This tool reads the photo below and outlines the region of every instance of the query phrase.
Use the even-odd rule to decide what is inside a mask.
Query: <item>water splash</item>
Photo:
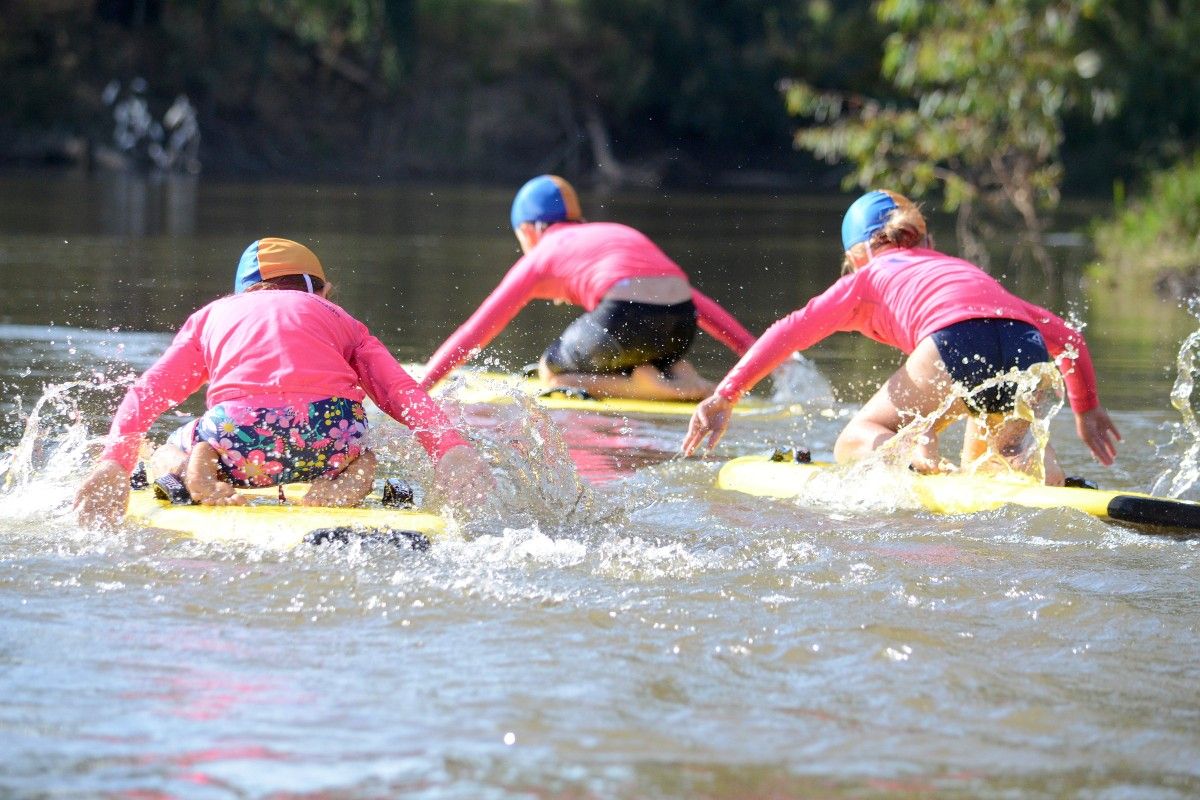
[[[1156,478],[1152,492],[1175,498],[1180,497],[1200,479],[1200,427],[1192,403],[1197,367],[1197,357],[1200,352],[1200,329],[1190,334],[1184,341],[1177,356],[1177,375],[1170,394],[1171,404],[1181,414],[1181,421],[1172,439],[1172,446],[1184,441],[1184,451],[1178,462],[1178,466],[1166,469]]]
[[[1049,442],[1049,423],[1062,407],[1064,394],[1062,377],[1055,364],[1036,364],[1025,370],[1014,369],[989,379],[969,391],[956,384],[935,410],[927,415],[918,416],[903,427],[876,452],[875,459],[893,468],[908,468],[914,455],[962,415],[953,408],[961,401],[970,404],[990,391],[1003,388],[1014,393],[1014,409],[1002,415],[995,414],[984,417],[971,417],[968,422],[980,436],[979,442],[983,449],[975,453],[964,451],[957,470],[967,474],[1025,474],[1039,481],[1044,481],[1044,455]]]
[[[5,453],[0,464],[0,473],[4,478],[4,492],[11,492],[29,485],[34,480],[58,480],[78,473],[79,465],[84,463],[89,443],[88,430],[80,413],[77,392],[90,385],[84,381],[70,381],[70,383],[47,385],[26,419],[23,432],[13,449]]]
[[[781,405],[802,405],[808,408],[820,406],[830,407],[835,401],[831,384],[821,373],[814,363],[799,353],[795,353],[774,369],[771,375],[773,387],[772,402]]]
[[[470,432],[472,442],[491,466],[497,481],[496,494],[489,510],[480,509],[476,522],[504,519],[507,526],[542,525],[557,527],[570,523],[586,523],[603,512],[588,482],[581,477],[570,455],[561,429],[534,400],[516,387],[497,384],[494,389],[510,398],[511,402],[480,406],[458,402],[459,385],[453,384],[438,400],[456,421],[459,429]]]
[[[47,385],[26,418],[23,431],[16,445],[0,457],[0,512],[6,517],[27,517],[61,510],[70,497],[64,486],[72,486],[88,463],[90,452],[95,442],[89,434],[84,416],[80,409],[79,398],[84,388],[93,388],[90,382],[75,381]]]
[[[1012,369],[1009,373],[987,380],[967,395],[973,398],[1007,383],[1015,385],[1014,409],[998,418],[990,417],[980,423],[985,448],[979,455],[964,462],[960,469],[969,474],[987,473],[1024,474],[1042,483],[1045,479],[1045,455],[1050,439],[1049,424],[1063,406],[1065,389],[1061,373],[1055,364],[1041,363],[1024,370]]]

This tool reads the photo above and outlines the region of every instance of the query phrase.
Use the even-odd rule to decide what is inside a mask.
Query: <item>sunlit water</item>
[[[33,212],[0,236],[0,260],[13,287],[0,306],[0,482],[0,796],[88,797],[769,798],[822,796],[1191,797],[1200,792],[1199,543],[1105,523],[1074,511],[1009,509],[961,517],[932,516],[889,488],[844,480],[805,504],[757,499],[713,488],[724,458],[799,443],[825,459],[845,418],[896,361],[848,340],[813,352],[832,385],[792,379],[778,407],[800,400],[805,413],[738,418],[711,459],[675,459],[686,421],[541,411],[527,405],[457,407],[499,474],[495,507],[457,525],[425,554],[358,546],[271,552],[247,545],[207,545],[130,525],[110,535],[77,529],[68,502],[128,377],[151,363],[188,311],[221,292],[244,243],[267,233],[314,238],[334,281],[351,269],[340,298],[406,360],[424,359],[515,256],[504,227],[506,192],[435,192],[446,208],[473,210],[462,224],[406,223],[400,210],[423,209],[418,193],[224,186],[165,200],[150,190],[52,181],[0,185],[11,208],[49,192],[50,221]],[[758,329],[834,278],[817,228],[833,229],[838,204],[785,198],[608,198],[611,215],[653,229],[681,261],[697,263],[706,288]],[[1091,463],[1062,414],[1049,427],[1066,468],[1114,486],[1145,490],[1165,479],[1196,499],[1187,470],[1194,423],[1170,399],[1191,396],[1184,340],[1196,324],[1185,312],[1169,328],[1129,341],[1089,319],[1104,395],[1125,438],[1118,466],[1106,471]],[[496,346],[497,366],[511,369],[531,359],[568,317],[538,307]],[[387,469],[429,485],[429,466],[403,429],[376,416],[374,433]],[[743,265],[795,262],[816,273],[781,296],[774,278],[724,267],[736,253]],[[410,299],[426,272],[454,297]],[[157,440],[201,407],[193,401],[153,429]],[[730,361],[717,349],[700,350],[701,363],[714,373]]]

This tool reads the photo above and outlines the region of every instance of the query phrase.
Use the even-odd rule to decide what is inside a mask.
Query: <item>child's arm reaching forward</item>
[[[439,405],[410,376],[376,337],[368,335],[358,345],[351,360],[351,365],[359,376],[363,389],[385,413],[409,427],[423,447],[437,463],[436,473],[440,487],[455,505],[467,508],[478,505],[494,487],[490,470],[478,453],[459,433]]]
[[[183,401],[207,381],[208,375],[195,335],[198,326],[193,316],[182,328],[164,354],[130,386],[113,418],[106,445],[97,463],[77,491],[74,504],[81,525],[109,527],[115,524],[125,514],[129,493],[129,475],[135,463],[142,436],[162,413]]]

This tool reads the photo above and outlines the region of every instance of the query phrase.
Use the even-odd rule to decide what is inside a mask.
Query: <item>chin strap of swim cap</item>
[[[307,289],[308,293],[315,293],[312,281],[310,276],[306,273],[304,273],[303,276]]]

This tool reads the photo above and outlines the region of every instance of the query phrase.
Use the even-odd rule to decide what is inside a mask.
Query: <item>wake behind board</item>
[[[1168,529],[1173,532],[1200,532],[1200,504],[1132,492],[1070,487],[1054,487],[1013,477],[946,474],[924,475],[905,473],[903,477],[908,481],[917,500],[927,509],[936,513],[961,514],[991,510],[1009,504],[1033,508],[1073,508],[1104,519]],[[777,451],[776,456],[756,455],[732,459],[721,468],[717,482],[719,487],[752,495],[788,498],[801,495],[812,480],[834,468],[834,464],[797,462],[790,453]]]
[[[277,503],[277,488],[239,490],[252,499],[247,506],[178,505],[155,496],[153,486],[131,492],[126,518],[143,525],[182,534],[200,541],[251,544],[265,549],[287,550],[304,543],[346,542],[355,539],[383,541],[405,549],[427,549],[430,538],[444,532],[446,522],[438,515],[418,510],[379,506],[379,495],[368,498],[365,506],[348,508],[314,507]],[[284,494],[290,498],[300,498],[307,489],[305,484],[288,484]]]
[[[459,402],[467,404],[497,404],[513,402],[513,392],[517,391],[534,399],[540,406],[554,410],[590,411],[601,413],[691,417],[698,403],[691,401],[648,400],[628,398],[597,398],[575,389],[554,389],[537,377],[505,373],[459,369],[452,373],[451,380],[457,383],[454,395]],[[756,398],[746,398],[733,408],[734,415],[760,415],[774,413],[788,413],[789,407],[778,404],[772,404]],[[442,381],[434,390],[435,395],[445,391],[451,381]]]

